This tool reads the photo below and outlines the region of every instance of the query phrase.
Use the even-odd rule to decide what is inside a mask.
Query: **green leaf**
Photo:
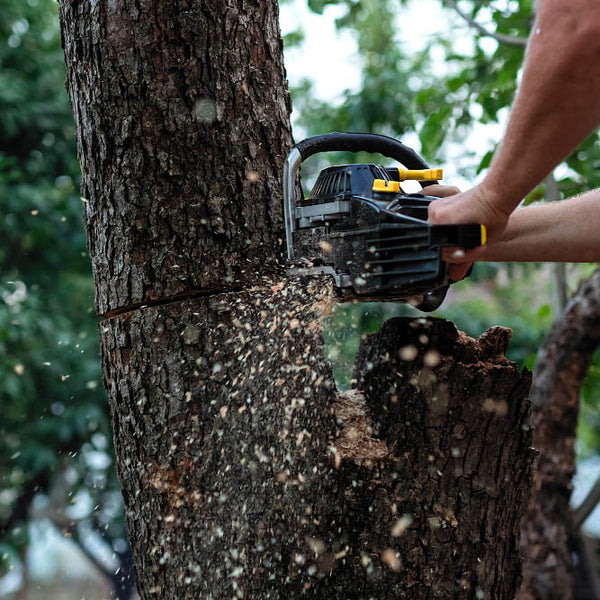
[[[482,158],[478,166],[477,171],[478,173],[488,168],[491,163],[494,153],[493,151],[488,151]]]
[[[443,105],[434,113],[428,116],[419,133],[419,137],[421,144],[421,148],[422,152],[426,158],[430,159],[434,158],[445,138],[449,125],[448,120],[452,110],[451,106],[447,105]]]
[[[332,4],[338,4],[340,0],[308,0],[308,7],[314,12],[318,14],[323,14],[325,7]]]
[[[305,32],[303,28],[299,28],[295,30],[290,32],[283,36],[284,48],[287,49],[294,47],[300,46],[304,42],[305,38]]]
[[[551,318],[552,316],[552,307],[548,304],[544,304],[538,309],[537,314],[537,318],[541,320],[546,320]]]

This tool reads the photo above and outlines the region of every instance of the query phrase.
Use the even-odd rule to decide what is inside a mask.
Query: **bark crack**
[[[226,293],[238,292],[248,288],[241,284],[238,286],[231,286],[220,288],[213,288],[209,290],[193,290],[158,299],[133,303],[107,312],[100,315],[101,320],[105,320],[131,313],[144,308],[155,307],[167,305],[172,303],[183,302],[200,298],[204,298]]]

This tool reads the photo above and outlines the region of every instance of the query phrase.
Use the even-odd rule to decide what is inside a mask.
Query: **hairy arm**
[[[442,251],[442,258],[450,264],[450,275],[453,280],[463,279],[474,261],[519,262],[600,262],[600,187],[576,197],[561,201],[549,203],[539,203],[518,209],[511,214],[503,231],[484,246],[467,251],[457,248],[447,248]],[[454,186],[436,185],[427,188],[429,194],[443,198],[456,198],[461,192]]]
[[[563,159],[594,130],[600,121],[600,38],[600,3],[596,0],[540,0],[536,19],[528,45],[521,84],[514,103],[504,137],[494,157],[487,175],[478,186],[450,199],[441,199],[430,206],[430,221],[437,223],[483,223],[488,227],[491,239],[500,234],[506,225],[508,217],[524,196],[532,189]]]
[[[579,196],[563,201],[546,204],[537,204],[517,210],[510,217],[506,228],[498,239],[492,241],[481,250],[477,260],[492,261],[545,262],[600,262],[600,188]]]

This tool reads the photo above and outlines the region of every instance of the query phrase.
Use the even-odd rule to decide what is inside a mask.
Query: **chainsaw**
[[[291,264],[290,274],[301,275],[326,274],[332,276],[343,300],[408,302],[425,312],[431,312],[441,305],[452,282],[448,275],[448,264],[442,260],[442,247],[474,248],[486,243],[486,230],[482,224],[432,224],[427,222],[429,204],[438,198],[419,193],[405,193],[399,184],[408,180],[418,180],[423,189],[442,178],[442,169],[430,169],[422,157],[399,141],[386,136],[362,133],[339,133],[335,132],[307,138],[295,145],[287,157],[283,171],[284,212],[288,258]],[[316,153],[338,151],[378,153],[398,161],[402,167],[385,167],[378,164],[354,164],[333,166],[322,170],[308,198],[302,199],[297,181],[301,162]]]

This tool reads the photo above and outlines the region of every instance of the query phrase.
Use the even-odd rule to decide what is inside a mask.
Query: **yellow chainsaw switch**
[[[426,181],[439,180],[443,179],[443,169],[408,170],[409,169],[398,168],[399,176],[399,181],[413,180],[418,181]]]
[[[372,191],[377,192],[400,192],[400,186],[398,181],[387,181],[383,179],[374,179]]]
[[[486,227],[482,224],[480,225],[481,231],[481,245],[486,245],[487,241],[487,231]]]

